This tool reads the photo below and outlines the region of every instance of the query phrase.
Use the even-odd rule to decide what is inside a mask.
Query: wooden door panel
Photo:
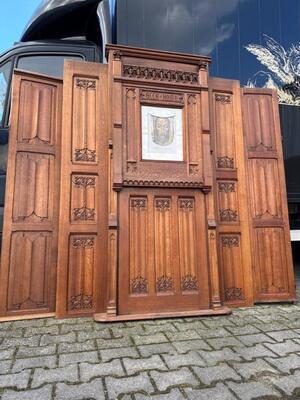
[[[68,61],[64,65],[63,122],[61,184],[60,221],[58,261],[58,277],[57,316],[62,317],[69,316],[90,315],[98,311],[102,311],[106,300],[106,278],[108,219],[108,201],[107,197],[108,177],[108,143],[107,120],[108,116],[107,101],[107,65]]]
[[[42,77],[38,75],[17,71],[14,75],[13,85],[12,118],[10,131],[6,195],[5,201],[2,251],[0,277],[0,314],[5,315],[16,315],[49,313],[55,311],[55,305],[58,217],[61,123],[62,91],[62,82],[58,79]]]
[[[249,215],[252,221],[252,246],[254,270],[255,294],[255,302],[272,301],[295,300],[295,290],[290,239],[286,192],[279,118],[276,92],[271,90],[243,89],[243,124],[246,147],[247,167],[248,171]]]
[[[215,165],[215,174],[214,193],[217,209],[217,232],[218,250],[222,299],[225,304],[233,307],[253,304],[252,267],[251,248],[249,227],[248,204],[246,193],[246,177],[243,133],[242,128],[240,87],[239,82],[215,78],[211,78],[210,83],[210,88],[212,127],[212,143]]]
[[[122,191],[120,198],[120,261],[119,292],[120,296],[119,309],[120,314],[148,312],[160,312],[182,310],[205,309],[209,308],[209,301],[206,240],[204,194],[191,191],[176,191],[169,189],[166,194],[165,190],[132,190]]]

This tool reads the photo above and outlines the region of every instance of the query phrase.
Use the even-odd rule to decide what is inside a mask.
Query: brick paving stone
[[[243,348],[237,347],[234,348],[235,352],[246,360],[251,360],[255,358],[270,357],[277,357],[277,354],[274,353],[267,348],[262,345],[263,344],[259,344],[257,345]]]
[[[40,340],[40,336],[38,335],[33,336],[28,338],[18,338],[4,339],[0,346],[0,349],[13,348],[11,347],[22,346],[38,347]]]
[[[34,388],[46,383],[61,382],[76,382],[78,379],[78,370],[76,365],[70,365],[62,368],[48,369],[37,368],[34,371],[33,377],[31,385],[33,389]]]
[[[289,329],[289,330],[278,331],[272,332],[268,332],[268,335],[278,342],[281,342],[287,339],[299,338],[299,333],[295,331]]]
[[[6,373],[10,372],[11,367],[13,362],[12,360],[5,360],[1,361],[0,359],[0,374],[8,374]]]
[[[179,331],[191,330],[192,329],[199,330],[208,329],[208,328],[202,321],[196,320],[189,322],[184,322],[186,323],[180,322],[174,322],[174,324],[175,328]]]
[[[105,378],[106,388],[107,386],[108,398],[110,400],[114,400],[121,394],[137,392],[153,393],[154,389],[148,376],[145,372],[133,377],[116,378],[110,377]]]
[[[54,344],[55,345],[41,346],[34,348],[35,347],[21,346],[19,347],[16,356],[16,358],[22,358],[40,356],[52,355],[56,353],[56,345]],[[0,353],[0,359],[1,357],[1,351]]]
[[[120,360],[113,360],[113,361],[105,363],[92,364],[88,363],[81,363],[79,366],[80,373],[80,377],[81,381],[85,382],[95,377],[110,376],[108,375],[117,376],[124,376],[125,374],[122,366]]]
[[[0,375],[0,388],[16,387],[16,388],[20,389],[24,389],[27,387],[29,380],[30,375],[30,371],[21,371],[23,372],[12,374]]]
[[[11,322],[0,322],[0,330],[8,330],[12,327],[13,323]]]
[[[210,385],[212,382],[217,381],[225,381],[229,379],[234,380],[241,380],[241,378],[236,372],[233,368],[230,367],[226,364],[221,364],[217,366],[201,368],[202,367],[193,367],[193,369],[203,384]]]
[[[42,356],[38,357],[24,358],[25,359],[20,358],[15,361],[13,366],[12,368],[12,372],[19,372],[25,369],[27,369],[39,367],[48,368],[52,368],[56,367],[56,356],[52,355],[50,356]]]
[[[37,334],[45,334],[58,335],[59,333],[59,327],[54,325],[52,326],[47,326],[33,327],[29,327],[25,329],[24,333],[24,337],[30,337]]]
[[[52,400],[52,385],[47,385],[39,389],[22,391],[6,390],[2,395],[1,400]]]
[[[96,342],[93,340],[88,340],[88,341],[80,343],[62,343],[58,345],[58,353],[66,353],[75,352],[90,351],[97,350]]]
[[[169,393],[163,394],[159,394],[151,396],[140,394],[136,394],[135,396],[135,400],[144,400],[148,399],[155,400],[181,400],[185,399],[185,398],[181,392],[176,388],[172,389],[171,389]]]
[[[215,351],[204,351],[200,350],[199,352],[200,356],[204,359],[205,363],[210,366],[225,361],[240,361],[242,360],[240,356],[235,352],[228,348],[226,348],[221,350]]]
[[[256,327],[249,324],[244,325],[246,326],[228,326],[226,329],[230,331],[234,336],[245,335],[249,335],[257,333],[260,333],[259,329]]]
[[[198,382],[192,372],[186,367],[183,367],[175,371],[163,372],[151,371],[150,374],[156,385],[159,391],[164,391],[173,386],[197,386]]]
[[[23,328],[30,327],[28,328],[35,327],[40,327],[45,325],[45,319],[30,319],[26,320],[21,320],[13,322],[14,329],[15,328]]]
[[[266,396],[273,396],[272,400],[277,398],[279,399],[281,398],[279,393],[277,390],[270,387],[265,384],[255,381],[247,383],[237,383],[228,381],[227,384],[229,388],[235,392],[240,399],[245,400],[250,400],[261,397]]]
[[[125,337],[124,338],[114,339],[97,339],[96,341],[98,349],[106,349],[123,347],[123,346],[127,347],[133,345],[130,339]]]
[[[221,317],[217,318],[214,317],[210,319],[211,318],[205,318],[204,316],[202,323],[208,328],[218,328],[221,326],[230,326],[234,325],[232,321],[227,317]],[[221,320],[218,322],[219,318]]]
[[[169,343],[159,343],[161,344],[157,344],[145,345],[137,346],[139,352],[141,353],[142,357],[148,357],[154,354],[165,354],[163,353],[175,354],[176,352],[173,346]]]
[[[257,334],[247,335],[237,336],[237,340],[238,339],[243,343],[248,346],[252,346],[259,343],[276,343],[274,339],[270,338],[270,337],[263,333],[259,333]]]
[[[187,340],[200,339],[200,337],[198,333],[194,330],[185,330],[187,331],[175,332],[165,332],[165,334],[170,341],[183,341]]]
[[[136,359],[124,358],[123,361],[127,374],[132,375],[130,374],[134,374],[137,372],[141,372],[143,371],[156,369],[157,370],[168,370],[162,359],[157,355],[150,356],[152,357],[141,359]]]
[[[3,338],[19,338],[23,336],[23,333],[22,329],[17,329],[19,330],[1,330],[0,333],[0,339]]]
[[[300,371],[294,371],[296,372],[292,375],[281,377],[272,378],[272,383],[284,392],[285,394],[289,395],[293,395],[293,394],[296,389],[300,390]],[[299,399],[298,395],[297,398]]]
[[[252,324],[260,331],[264,332],[281,331],[287,328],[287,324],[284,325],[276,322],[272,323],[268,323],[262,324],[264,323],[256,324]]]
[[[200,339],[198,340],[182,341],[176,342],[172,342],[173,345],[179,353],[185,353],[191,350],[211,350],[210,346],[204,341]]]
[[[160,330],[157,330],[158,326],[149,326],[150,330],[149,328],[146,332],[144,328],[141,324],[141,326],[123,327],[118,327],[116,328],[112,327],[111,330],[112,333],[114,338],[118,338],[134,334],[138,335],[142,335],[150,333],[155,333]]]
[[[299,352],[300,352],[300,344],[299,344],[289,339],[281,343],[278,343],[272,344],[267,343],[264,345],[277,354],[281,356],[284,356],[290,353]]]
[[[46,319],[45,324],[46,325],[52,325],[73,324],[85,324],[87,320],[90,321],[92,321],[91,317],[87,319],[83,318],[78,319],[78,318],[59,319],[54,318],[53,318]]]
[[[251,362],[237,363],[233,363],[232,366],[235,370],[247,380],[251,378],[251,377],[255,378],[256,377],[261,376],[266,373],[269,373],[278,374],[278,371],[267,362],[262,359],[259,359]]]
[[[14,353],[14,348],[9,348],[11,349],[0,350],[0,360],[11,359],[13,357]]]
[[[79,400],[86,399],[101,400],[105,400],[105,396],[102,381],[100,377],[88,383],[78,384],[75,385],[62,383],[57,384],[56,389],[56,393],[55,400]],[[44,400],[43,398],[38,400]]]
[[[226,347],[244,347],[244,345],[241,341],[234,337],[227,337],[223,338],[209,339],[206,340],[207,342],[213,349],[218,350],[219,350]]]
[[[280,371],[284,373],[289,373],[291,370],[300,368],[300,358],[298,355],[294,354],[289,354],[288,356],[279,358],[266,358],[266,361],[273,365]]]
[[[90,352],[82,352],[66,354],[61,354],[59,357],[59,367],[62,367],[71,364],[73,364],[81,362],[89,362],[94,363],[99,361],[98,354],[95,350]]]
[[[187,395],[188,399],[193,400],[233,400],[237,399],[237,397],[231,393],[227,387],[223,384],[222,383],[218,383],[215,387],[211,388],[203,389],[194,389],[188,388],[184,389],[184,390]]]
[[[99,350],[101,360],[104,362],[109,361],[113,359],[124,357],[138,358],[139,357],[139,353],[138,353],[136,348],[134,347],[121,347],[123,348],[109,349]]]
[[[84,331],[78,332],[78,342],[84,342],[88,340],[95,339],[112,339],[112,337],[111,333],[109,329],[105,330],[97,331],[99,330],[93,331],[95,330],[88,331]]]
[[[225,328],[220,327],[218,328],[209,329],[205,330],[199,330],[197,331],[200,337],[200,338],[204,339],[213,338],[221,338],[231,336],[231,332],[228,331],[227,328],[233,328],[229,326]]]
[[[136,345],[141,345],[152,344],[168,342],[168,340],[164,334],[162,333],[155,333],[157,334],[143,335],[133,335],[131,336],[134,341]]]
[[[41,337],[41,340],[40,345],[43,346],[45,345],[58,343],[58,344],[63,342],[68,343],[72,343],[76,341],[76,337],[74,332],[70,332],[70,333],[63,335],[54,335],[46,334]]]
[[[148,334],[152,334],[160,332],[178,332],[178,330],[173,323],[166,323],[162,325],[149,325],[145,324],[143,325],[144,333]],[[186,330],[189,330],[187,327]],[[141,331],[140,333],[142,333]]]
[[[190,352],[185,354],[180,354],[172,355],[168,354],[162,355],[162,356],[166,363],[170,370],[171,369],[176,369],[181,366],[190,366],[194,365],[197,366],[203,366],[206,364],[205,363],[201,358],[197,352],[193,351]]]
[[[65,334],[70,332],[81,331],[83,330],[83,328],[81,324],[64,324],[60,325],[60,332],[61,334]],[[93,325],[92,321],[89,322],[84,324],[84,330],[86,331],[90,331],[93,329]]]

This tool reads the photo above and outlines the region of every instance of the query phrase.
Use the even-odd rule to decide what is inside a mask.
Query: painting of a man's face
[[[161,146],[166,146],[170,145],[173,141],[174,137],[174,131],[173,127],[174,127],[173,121],[173,117],[162,117],[152,116],[153,120],[153,127],[152,138],[154,142],[155,143]]]
[[[183,160],[183,137],[182,114],[182,109],[167,107],[157,107],[142,105],[142,159],[147,160],[181,161]]]

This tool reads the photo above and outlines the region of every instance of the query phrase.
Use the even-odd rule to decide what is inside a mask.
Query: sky
[[[12,47],[13,43],[19,41],[21,35],[23,31],[29,20],[38,6],[41,2],[41,0],[0,0],[0,53]]]

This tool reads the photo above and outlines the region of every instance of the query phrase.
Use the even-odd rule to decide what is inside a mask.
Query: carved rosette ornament
[[[239,237],[240,236],[234,235],[230,235],[225,236],[222,236],[221,240],[223,248],[224,247],[239,247],[240,242]]]
[[[130,206],[131,204],[131,208],[133,208],[137,210],[145,210],[146,208],[147,203],[146,199],[145,199],[133,198],[135,199],[131,199]]]
[[[156,288],[158,292],[162,292],[171,291],[173,288],[173,280],[171,276],[163,275],[157,279],[156,286]]]
[[[179,206],[180,210],[185,211],[192,211],[194,208],[194,200],[192,199],[180,199],[179,202]]]
[[[231,99],[230,95],[218,94],[216,94],[215,99],[216,101],[221,103],[222,104],[229,104],[231,103]]]
[[[87,79],[77,78],[76,81],[76,86],[77,88],[87,90],[87,89],[94,90],[96,89],[96,82],[95,80],[91,80]]]
[[[225,289],[225,299],[229,301],[232,300],[244,300],[243,289],[241,288],[232,287],[230,288]]]
[[[170,199],[156,199],[155,202],[155,208],[159,211],[169,211],[170,209],[171,203]]]
[[[94,239],[93,237],[89,237],[85,238],[75,237],[77,238],[73,238],[72,243],[72,247],[75,248],[93,248],[94,246]]]
[[[76,176],[75,176],[73,181],[75,186],[78,187],[86,188],[89,187],[95,187],[95,177]]]
[[[217,168],[233,169],[234,167],[234,159],[230,157],[226,156],[222,156],[224,157],[217,157]]]
[[[218,184],[218,188],[219,192],[224,192],[226,193],[235,192],[235,183],[233,182],[219,182]]]
[[[132,278],[131,287],[131,292],[135,294],[139,294],[148,293],[148,284],[147,279],[141,276],[138,276],[133,279]]]
[[[234,222],[238,220],[237,210],[227,209],[223,209],[225,210],[220,210],[220,220],[223,221],[230,222]]]
[[[197,279],[196,277],[191,275],[192,274],[189,274],[182,277],[181,284],[181,290],[184,291],[189,291],[198,290],[198,284]]]
[[[74,208],[73,211],[74,220],[79,221],[90,221],[95,219],[95,209],[86,207],[87,206],[84,206],[80,208]]]
[[[71,310],[81,310],[92,309],[93,307],[93,298],[91,295],[87,295],[81,292],[81,293],[77,295],[71,296],[70,301],[70,306]]]
[[[96,152],[97,151],[86,148],[82,148],[84,149],[75,149],[75,161],[94,162],[96,161]]]
[[[146,67],[133,65],[127,65],[123,64],[123,75],[126,77],[138,79],[156,80],[176,83],[193,84],[198,84],[198,73],[183,71],[155,68]]]

